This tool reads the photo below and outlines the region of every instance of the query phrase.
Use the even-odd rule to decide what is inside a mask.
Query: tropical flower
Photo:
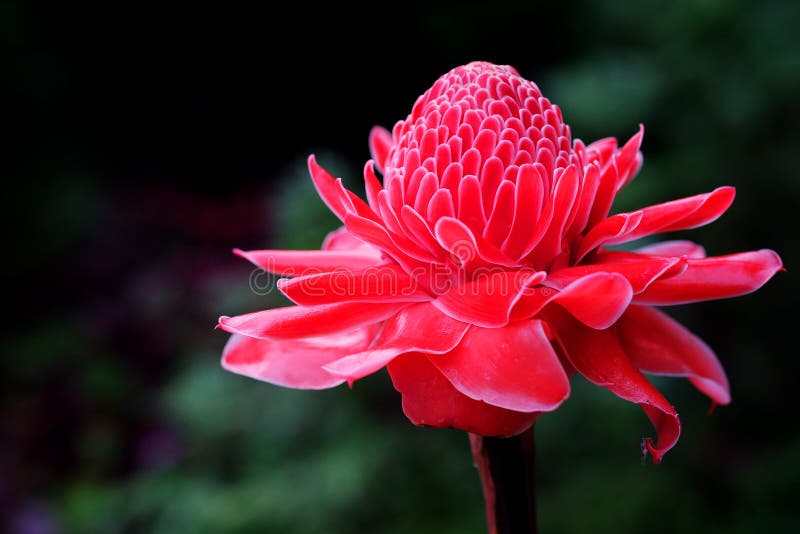
[[[655,307],[739,296],[758,289],[782,267],[780,257],[770,249],[707,258],[703,247],[688,241],[666,241],[627,252],[606,248],[660,233],[693,228],[715,221],[732,203],[735,189],[730,187],[625,213],[609,214],[615,196],[635,175],[641,165],[642,128],[620,148],[613,137],[586,144],[572,137],[559,109],[511,67],[476,61],[448,72],[417,100],[408,119],[398,122],[391,133],[376,127],[370,134],[371,159],[364,168],[367,203],[347,189],[310,156],[309,170],[320,197],[345,225],[326,237],[321,250],[263,250],[237,253],[264,270],[284,276],[277,287],[297,305],[219,319],[219,327],[233,334],[224,350],[222,364],[228,370],[281,386],[314,389],[349,383],[387,367],[408,418],[417,425],[454,427],[485,436],[511,436],[527,430],[541,413],[554,410],[570,395],[569,377],[576,372],[622,398],[640,405],[655,427],[659,439],[644,442],[656,462],[676,443],[681,430],[676,410],[642,373],[686,377],[716,405],[730,402],[728,380],[716,356],[703,341]]]

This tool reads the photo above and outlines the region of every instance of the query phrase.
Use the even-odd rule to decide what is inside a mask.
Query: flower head
[[[376,127],[369,136],[373,159],[364,168],[367,203],[351,192],[309,157],[309,170],[321,198],[345,225],[328,236],[319,251],[264,250],[238,253],[267,271],[287,276],[277,287],[297,305],[220,319],[220,327],[234,334],[223,351],[224,368],[278,385],[299,388],[325,388],[357,380],[386,366],[402,398],[404,413],[416,424],[461,429],[487,436],[510,436],[526,430],[542,412],[555,410],[569,395],[569,376],[576,373],[643,408],[659,435],[645,444],[656,462],[677,442],[681,427],[675,409],[642,373],[684,376],[718,405],[730,402],[727,378],[714,353],[695,335],[654,307],[737,296],[759,289],[781,266],[781,259],[771,249],[707,258],[702,246],[686,241],[667,241],[626,252],[606,248],[654,234],[697,227],[715,221],[733,202],[734,188],[722,186],[712,192],[609,216],[614,197],[634,176],[641,165],[642,129],[620,148],[612,137],[588,144],[573,139],[559,109],[511,67],[475,62],[448,72],[417,100],[408,119],[398,122],[391,133]]]

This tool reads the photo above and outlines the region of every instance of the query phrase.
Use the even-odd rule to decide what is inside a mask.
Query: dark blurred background
[[[249,288],[250,265],[230,255],[230,248],[316,247],[335,221],[315,195],[303,167],[308,152],[357,189],[370,126],[404,119],[416,97],[449,68],[478,58],[513,65],[561,107],[576,136],[588,141],[608,135],[626,139],[645,123],[645,168],[615,206],[621,211],[734,184],[738,200],[720,222],[679,236],[703,242],[711,255],[767,247],[780,251],[788,268],[758,293],[738,299],[670,309],[716,350],[729,373],[734,402],[708,416],[708,402],[682,379],[655,380],[683,415],[684,435],[659,469],[640,463],[639,442],[653,431],[638,408],[576,378],[571,400],[537,424],[540,521],[543,532],[764,532],[799,531],[800,443],[795,405],[800,363],[795,341],[798,250],[800,111],[800,2],[790,1],[605,2],[423,2],[374,5],[375,11],[350,12],[337,2],[318,9],[298,1],[269,9],[238,9],[221,2],[206,8],[126,3],[85,4],[7,0],[0,5],[3,125],[7,135],[2,175],[5,228],[3,352],[0,389],[0,519],[12,533],[115,532],[484,533],[483,505],[465,434],[454,431],[417,429],[407,422],[385,372],[358,382],[353,391],[304,392],[285,390],[226,373],[217,364],[226,335],[213,329],[216,318],[277,305],[278,296]]]

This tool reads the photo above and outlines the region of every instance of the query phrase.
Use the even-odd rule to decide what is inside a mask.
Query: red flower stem
[[[534,428],[532,427],[521,434],[508,438],[484,437],[470,433],[472,453],[478,469],[483,487],[488,528],[489,534],[533,534],[537,533],[535,501],[534,468]]]

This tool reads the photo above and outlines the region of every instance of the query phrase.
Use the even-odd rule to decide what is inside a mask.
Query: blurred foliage
[[[129,15],[154,32],[152,72],[139,66],[139,56],[115,42],[112,22],[80,32],[58,27],[59,12],[45,14],[22,2],[7,2],[0,18],[3,44],[16,52],[5,59],[11,96],[32,106],[20,112],[19,159],[10,193],[16,253],[5,266],[17,284],[8,291],[21,322],[7,323],[0,396],[0,511],[7,530],[18,533],[89,532],[293,532],[484,533],[482,494],[463,433],[415,428],[402,415],[399,398],[384,372],[346,388],[317,392],[287,391],[224,372],[217,366],[225,335],[211,330],[216,315],[241,313],[283,303],[275,291],[259,296],[248,288],[249,267],[226,253],[232,247],[315,248],[336,223],[315,194],[302,164],[307,145],[331,143],[317,158],[357,189],[370,121],[390,126],[436,77],[456,64],[479,58],[513,64],[561,106],[575,136],[588,141],[611,134],[625,140],[645,123],[645,166],[615,207],[623,210],[702,192],[727,183],[738,187],[738,201],[719,223],[676,235],[704,243],[712,255],[767,246],[779,250],[790,269],[800,263],[796,241],[799,188],[795,146],[800,146],[800,3],[789,1],[611,2],[584,0],[567,5],[529,2],[411,4],[385,33],[384,55],[360,41],[355,50],[322,38],[316,52],[331,61],[307,61],[305,77],[287,93],[255,57],[232,47],[221,60],[188,28],[145,13]],[[744,298],[670,310],[715,348],[729,372],[735,403],[708,416],[706,400],[682,380],[657,379],[657,384],[680,410],[685,433],[659,469],[639,461],[639,437],[653,433],[639,409],[576,377],[571,399],[537,424],[539,512],[542,532],[715,532],[796,531],[800,449],[792,396],[800,367],[792,334],[796,324],[797,277],[782,273],[759,293]],[[243,26],[250,15],[238,13],[226,37],[267,31]],[[147,95],[163,95],[166,102],[149,124]],[[101,102],[90,125],[80,123],[85,102]],[[340,30],[360,35],[360,23],[350,22]],[[229,93],[216,93],[228,78],[237,81]],[[240,78],[228,61],[259,78]],[[261,95],[257,89],[277,85],[275,94]],[[291,122],[288,112],[305,114]]]

